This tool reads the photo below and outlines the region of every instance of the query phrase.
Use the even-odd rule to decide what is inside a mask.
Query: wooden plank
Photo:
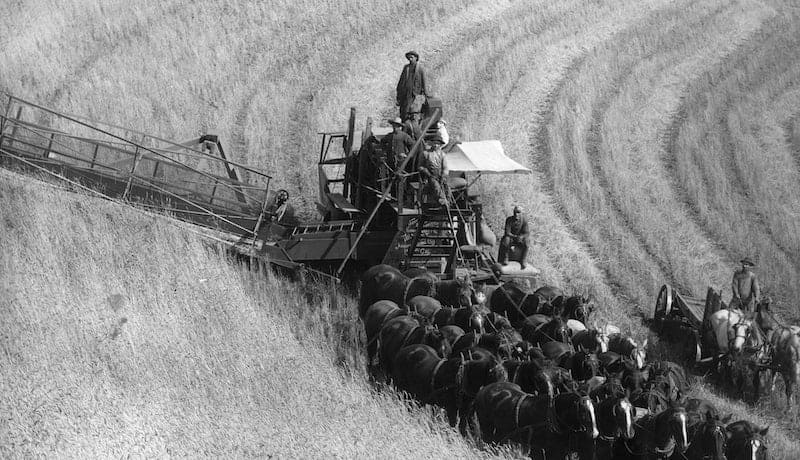
[[[704,314],[705,300],[698,299],[693,297],[683,296],[676,292],[675,293],[675,304],[683,314],[694,326],[699,328],[702,324],[703,317]]]
[[[332,203],[336,208],[341,210],[346,213],[361,213],[362,211],[357,208],[347,201],[345,197],[340,193],[328,193],[328,196]]]

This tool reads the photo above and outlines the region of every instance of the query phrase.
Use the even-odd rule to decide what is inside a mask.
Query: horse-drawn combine
[[[471,187],[477,179],[486,174],[525,174],[531,171],[505,156],[499,141],[465,142],[450,146],[447,155],[451,170],[448,206],[424,210],[418,199],[419,177],[371,169],[369,159],[382,156],[379,140],[389,131],[368,123],[362,132],[355,131],[355,112],[352,108],[347,131],[321,133],[321,147],[318,158],[319,190],[318,210],[323,217],[317,222],[299,222],[279,206],[291,206],[276,199],[283,191],[272,191],[273,181],[269,174],[229,159],[218,137],[209,135],[183,142],[173,142],[139,132],[59,112],[9,95],[4,113],[0,118],[0,162],[31,171],[45,171],[111,198],[120,198],[207,228],[241,254],[292,269],[307,267],[340,275],[346,267],[361,269],[383,262],[403,269],[426,268],[442,279],[470,276],[474,279],[489,279],[494,258],[488,245],[482,245],[482,205]],[[442,109],[440,104],[425,114],[429,125],[439,119]],[[533,270],[516,274],[531,276]],[[418,191],[403,194],[404,189]]]
[[[555,286],[536,289],[507,279],[536,273],[497,267],[483,217],[483,206],[472,185],[486,174],[526,174],[531,172],[507,157],[498,141],[465,142],[446,146],[450,175],[446,178],[447,202],[436,207],[420,203],[420,177],[383,168],[380,140],[388,131],[367,121],[364,131],[356,132],[354,109],[346,131],[320,133],[318,222],[297,222],[287,210],[287,192],[271,190],[273,180],[267,173],[230,160],[217,136],[207,135],[184,142],[176,142],[66,114],[8,95],[7,107],[0,119],[0,163],[10,167],[54,175],[109,198],[120,198],[200,226],[241,254],[292,269],[310,267],[339,275],[349,267],[363,270],[359,314],[364,323],[371,370],[379,369],[400,388],[424,402],[445,407],[452,422],[492,443],[515,441],[527,446],[534,458],[579,454],[583,458],[665,458],[673,453],[682,458],[717,458],[734,448],[757,457],[764,432],[744,421],[726,425],[708,401],[683,399],[686,383],[681,366],[668,362],[644,362],[646,347],[610,328],[587,327],[591,299],[565,295]],[[707,317],[720,307],[719,295],[712,290],[704,301],[679,295],[666,285],[659,294],[655,317],[658,330],[693,338],[692,357],[700,361],[712,353],[705,335]],[[431,103],[424,116],[426,129],[441,118],[441,105]],[[471,281],[495,284],[487,302]],[[432,133],[423,128],[418,144]]]

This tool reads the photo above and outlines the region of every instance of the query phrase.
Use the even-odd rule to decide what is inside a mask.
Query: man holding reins
[[[738,308],[747,313],[751,313],[755,311],[755,307],[760,300],[761,296],[760,287],[756,275],[752,272],[750,268],[756,266],[750,258],[746,257],[740,261],[742,265],[741,269],[736,271],[733,276],[732,285],[733,296],[730,304],[730,308]]]

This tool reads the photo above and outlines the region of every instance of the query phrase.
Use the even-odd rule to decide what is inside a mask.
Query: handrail
[[[50,149],[50,152],[62,156],[84,163],[92,163],[93,166],[86,168],[100,174],[105,174],[104,169],[119,173],[125,176],[130,176],[140,181],[158,188],[158,184],[169,186],[173,189],[181,190],[189,194],[210,197],[210,195],[201,191],[189,189],[184,187],[153,178],[149,178],[135,173],[131,174],[130,171],[124,171],[118,168],[102,163],[95,161],[91,162],[87,159],[59,151]],[[240,202],[231,200],[222,197],[215,198],[219,201],[235,207],[240,207],[244,205]],[[36,145],[14,137],[6,136],[6,138],[38,149],[42,149],[42,147]],[[58,143],[71,151],[72,149],[68,146]],[[178,166],[185,167],[185,165],[177,163]],[[80,166],[74,165],[76,167],[80,168]]]
[[[243,230],[246,234],[253,234],[252,230],[247,229],[197,204],[178,195],[173,194],[168,190],[155,186],[155,189],[173,197],[205,212],[208,216],[216,218],[223,222],[225,222],[236,228]],[[101,193],[82,185],[68,179],[63,176],[48,170],[5,149],[0,148],[0,153],[13,157],[17,160],[53,175],[68,182],[93,191],[104,197],[111,198],[107,195]]]
[[[150,152],[164,161],[212,180],[217,180],[216,176],[210,174],[184,164],[174,159],[133,142],[129,142],[129,144],[122,144],[136,146]],[[107,148],[123,154],[135,157],[135,153],[106,144],[104,141],[96,140],[85,140],[84,142],[103,145]],[[7,121],[13,123],[17,126],[23,125],[22,128],[31,132],[34,134],[44,138],[38,130],[25,126],[29,123],[15,123],[19,120],[15,118],[8,118]],[[225,188],[231,189],[235,192],[243,193],[248,198],[259,204],[260,199],[246,194],[227,183],[227,181],[220,184]],[[56,144],[61,146],[70,151],[76,150],[69,146],[57,141]],[[25,142],[14,137],[8,136],[6,137],[19,142]],[[104,165],[102,166],[114,170],[118,169]],[[62,153],[56,152],[63,155],[68,156]],[[126,141],[125,139],[120,138],[121,140]],[[32,143],[30,145],[35,147]]]
[[[148,138],[190,151],[203,157],[226,163],[248,171],[263,177],[272,178],[270,175],[246,165],[225,159],[225,160],[203,151],[192,148],[182,144],[133,129],[124,127],[110,123],[100,121],[81,115],[69,114],[65,112],[59,112],[4,92],[9,98],[8,106],[6,114],[6,118],[13,119],[7,115],[12,103],[15,100],[23,104],[33,107],[74,122],[91,129],[123,141],[123,143],[138,145],[134,142],[125,138],[106,131],[92,125],[93,124],[110,127]],[[158,147],[152,147],[153,150],[169,151],[176,153],[180,152]],[[140,147],[150,151],[149,147],[140,146]]]
[[[47,108],[21,99],[10,95],[9,108],[14,100],[16,100],[23,104],[37,108],[43,111],[64,119],[119,140],[125,143],[147,151],[161,158],[172,161],[176,161],[168,156],[138,143],[91,125],[79,120]],[[187,169],[203,176],[210,177],[207,173],[191,167],[187,165],[182,165]],[[19,120],[18,118],[7,118],[8,121]],[[258,198],[248,197],[256,202],[259,202]],[[223,187],[234,188],[227,184],[222,184]],[[95,143],[101,143],[104,141],[96,140]],[[263,176],[267,177],[269,176],[259,173]]]

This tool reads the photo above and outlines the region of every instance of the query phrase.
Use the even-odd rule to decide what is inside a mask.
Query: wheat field
[[[642,340],[658,289],[667,282],[686,295],[703,296],[710,285],[730,298],[730,277],[740,257],[757,257],[760,282],[786,320],[799,320],[800,210],[799,8],[792,0],[446,1],[369,2],[313,0],[257,2],[221,1],[14,0],[0,5],[0,90],[47,106],[180,141],[208,133],[218,134],[232,159],[270,172],[306,219],[315,219],[317,132],[343,130],[351,106],[357,108],[357,123],[395,116],[394,89],[405,51],[418,50],[429,74],[432,93],[442,98],[451,135],[463,140],[500,139],[508,155],[534,170],[532,175],[481,181],[486,216],[496,230],[514,203],[522,204],[532,225],[531,263],[543,270],[540,282],[598,298],[597,321],[610,321]],[[185,225],[80,194],[74,196],[9,172],[0,176],[0,224],[4,230],[0,258],[0,390],[0,451],[3,456],[94,456],[463,457],[519,455],[476,448],[445,427],[439,414],[417,408],[388,391],[375,392],[365,381],[362,335],[350,294],[327,284],[299,288],[277,277],[243,270]],[[800,458],[799,413],[782,414],[783,394],[772,395],[754,406],[729,399],[700,375],[693,390],[741,418],[770,426],[769,445],[774,458]]]

